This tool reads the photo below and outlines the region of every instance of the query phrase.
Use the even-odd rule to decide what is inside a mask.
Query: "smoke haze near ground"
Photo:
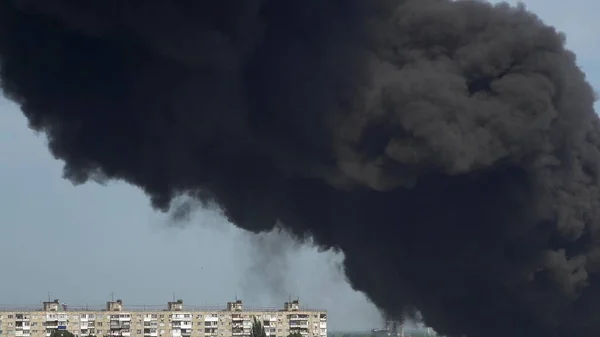
[[[323,248],[333,247],[344,252],[346,277],[355,289],[362,291],[380,308],[392,314],[419,309],[427,323],[440,333],[455,336],[597,336],[600,332],[600,263],[598,189],[600,129],[593,109],[594,95],[572,53],[564,49],[564,37],[523,9],[469,1],[419,0],[308,0],[299,2],[266,0],[174,1],[64,1],[0,0],[0,81],[5,94],[20,105],[32,128],[48,134],[51,153],[65,161],[65,177],[78,184],[90,180],[120,179],[143,188],[157,209],[169,211],[171,200],[186,193],[205,205],[219,205],[230,222],[254,232],[270,230],[279,223],[300,239],[310,237]],[[177,208],[174,218],[185,218],[185,208]]]
[[[296,266],[290,265],[289,261],[290,254],[298,253],[300,246],[292,237],[280,228],[276,228],[272,231],[267,233],[262,233],[256,234],[248,233],[247,241],[249,245],[248,249],[251,262],[244,275],[246,276],[239,280],[241,289],[247,294],[244,298],[249,300],[253,303],[258,303],[267,296],[256,289],[262,289],[265,293],[269,294],[268,298],[286,299],[291,296],[289,285],[292,280],[288,280],[287,277],[290,273],[290,269],[295,269]]]

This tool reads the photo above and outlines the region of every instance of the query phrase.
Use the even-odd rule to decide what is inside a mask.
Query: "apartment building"
[[[286,337],[292,332],[299,332],[304,337],[327,337],[327,312],[323,310],[301,308],[298,301],[285,302],[282,309],[244,308],[242,301],[229,302],[226,307],[220,308],[194,307],[185,308],[182,300],[168,302],[165,309],[147,309],[142,307],[127,309],[121,300],[107,302],[104,310],[97,310],[86,308],[72,308],[56,300],[49,302],[43,302],[43,308],[24,309],[0,309],[0,337],[49,337],[54,330],[67,330],[79,337],[237,337],[250,336],[251,326],[254,318],[262,322],[269,337]]]

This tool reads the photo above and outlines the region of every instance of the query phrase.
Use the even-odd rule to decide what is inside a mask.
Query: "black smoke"
[[[443,334],[455,336],[599,336],[600,330],[599,160],[600,128],[593,107],[594,95],[572,53],[564,49],[564,37],[523,8],[469,1],[425,0],[126,0],[0,0],[0,73],[4,93],[20,105],[32,129],[48,134],[51,153],[65,162],[64,176],[77,184],[90,180],[122,179],[143,188],[156,208],[168,212],[172,199],[186,193],[207,204],[218,204],[232,223],[255,232],[272,229],[279,222],[300,238],[312,236],[321,247],[337,247],[346,254],[345,271],[354,288],[365,292],[378,307],[391,314],[419,310],[427,323]]]

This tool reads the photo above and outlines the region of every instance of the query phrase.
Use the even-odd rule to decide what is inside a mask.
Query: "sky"
[[[303,306],[328,309],[329,330],[365,330],[380,326],[379,313],[363,294],[353,291],[338,268],[344,256],[328,252],[318,252],[314,247],[297,245],[284,235],[273,233],[257,237],[236,228],[221,217],[217,211],[199,210],[185,223],[172,223],[166,215],[151,210],[147,199],[139,189],[115,181],[104,186],[93,183],[76,186],[61,178],[63,165],[49,154],[44,136],[33,133],[27,126],[26,120],[14,104],[0,97],[0,242],[0,307],[38,306],[49,297],[57,298],[71,306],[101,306],[113,296],[124,301],[125,306],[142,305],[165,306],[174,296],[190,305],[223,305],[237,297],[251,307],[281,307],[289,297],[298,298]],[[596,90],[600,91],[600,37],[593,33],[600,31],[600,21],[596,17],[600,10],[600,2],[595,0],[529,0],[524,3],[545,21],[567,34],[568,47],[577,53],[579,63]],[[257,244],[267,249],[256,250]]]

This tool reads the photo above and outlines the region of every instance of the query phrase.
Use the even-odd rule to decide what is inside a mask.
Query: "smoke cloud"
[[[391,314],[420,310],[426,323],[442,334],[454,336],[596,336],[600,334],[599,159],[600,127],[593,108],[594,94],[577,65],[575,55],[564,48],[564,37],[523,8],[469,1],[425,0],[240,0],[72,1],[0,0],[0,78],[4,93],[20,105],[32,129],[48,134],[51,153],[65,162],[64,176],[75,183],[120,179],[143,188],[157,209],[168,212],[172,199],[189,194],[201,203],[219,205],[226,217],[235,225],[254,232],[268,231],[279,223],[300,239],[310,237],[323,248],[333,247],[345,252],[344,270],[353,287],[365,293],[381,309]]]
[[[256,234],[249,233],[246,242],[250,245],[244,253],[250,261],[245,270],[243,278],[239,280],[240,287],[244,294],[243,298],[251,303],[258,304],[264,307],[287,300],[291,296],[290,281],[286,276],[296,267],[289,264],[290,255],[297,252],[300,245],[287,233],[277,226],[272,232]]]

